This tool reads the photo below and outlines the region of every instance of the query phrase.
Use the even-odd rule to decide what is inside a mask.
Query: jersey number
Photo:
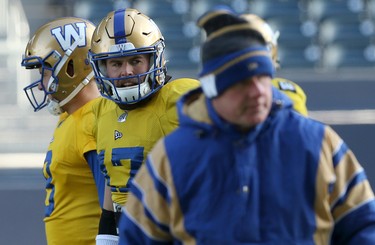
[[[116,187],[116,190],[121,192],[124,191],[128,191],[129,185],[129,181],[135,176],[142,164],[144,159],[144,147],[130,147],[126,148],[116,148],[112,149],[111,166],[107,165],[103,166],[103,160],[106,159],[102,156],[106,153],[101,152],[99,158],[101,162],[102,168],[104,173],[107,173],[112,187]]]
[[[49,217],[53,211],[54,209],[54,201],[55,187],[52,183],[52,175],[50,169],[51,162],[52,156],[52,151],[48,151],[44,162],[44,168],[43,170],[46,181],[46,193],[47,193],[45,201],[45,217]]]

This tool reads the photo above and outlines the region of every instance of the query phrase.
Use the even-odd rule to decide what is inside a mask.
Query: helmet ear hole
[[[73,77],[75,73],[74,67],[74,63],[73,60],[70,60],[68,63],[66,73],[71,77]]]

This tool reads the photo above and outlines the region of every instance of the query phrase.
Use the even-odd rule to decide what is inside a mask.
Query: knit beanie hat
[[[274,69],[270,53],[261,34],[251,28],[248,24],[246,20],[242,18],[227,6],[217,6],[200,17],[197,24],[206,32],[206,39],[201,48],[201,56],[202,66],[199,77],[203,91],[208,98],[213,98],[218,96],[228,88],[238,82],[242,81],[255,75],[268,75],[273,78],[274,73]]]

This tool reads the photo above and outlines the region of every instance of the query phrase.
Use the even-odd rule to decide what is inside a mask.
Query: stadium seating
[[[368,67],[374,65],[374,61],[365,56],[365,50],[372,42],[371,36],[375,31],[375,26],[373,18],[375,6],[374,1],[354,0],[259,0],[216,1],[212,0],[204,1],[172,0],[168,1],[156,0],[151,3],[149,15],[159,23],[167,40],[170,60],[174,61],[169,65],[174,69],[196,69],[199,53],[197,47],[202,37],[199,32],[185,34],[182,27],[193,24],[197,16],[216,4],[230,4],[234,9],[257,14],[267,21],[276,30],[280,30],[279,47],[280,56],[284,68],[320,68],[327,64],[325,68]],[[326,58],[332,54],[341,54],[334,58]]]

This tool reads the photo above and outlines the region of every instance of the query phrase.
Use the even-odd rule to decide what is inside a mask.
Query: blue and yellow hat
[[[201,50],[202,69],[199,74],[199,77],[203,91],[208,98],[214,98],[236,83],[255,75],[268,75],[273,78],[274,72],[274,67],[272,61],[270,52],[265,43],[260,33],[257,32],[250,28],[246,20],[242,18],[228,7],[224,6],[218,6],[208,12],[198,19],[198,26],[202,28],[206,33],[207,38],[203,44]]]

